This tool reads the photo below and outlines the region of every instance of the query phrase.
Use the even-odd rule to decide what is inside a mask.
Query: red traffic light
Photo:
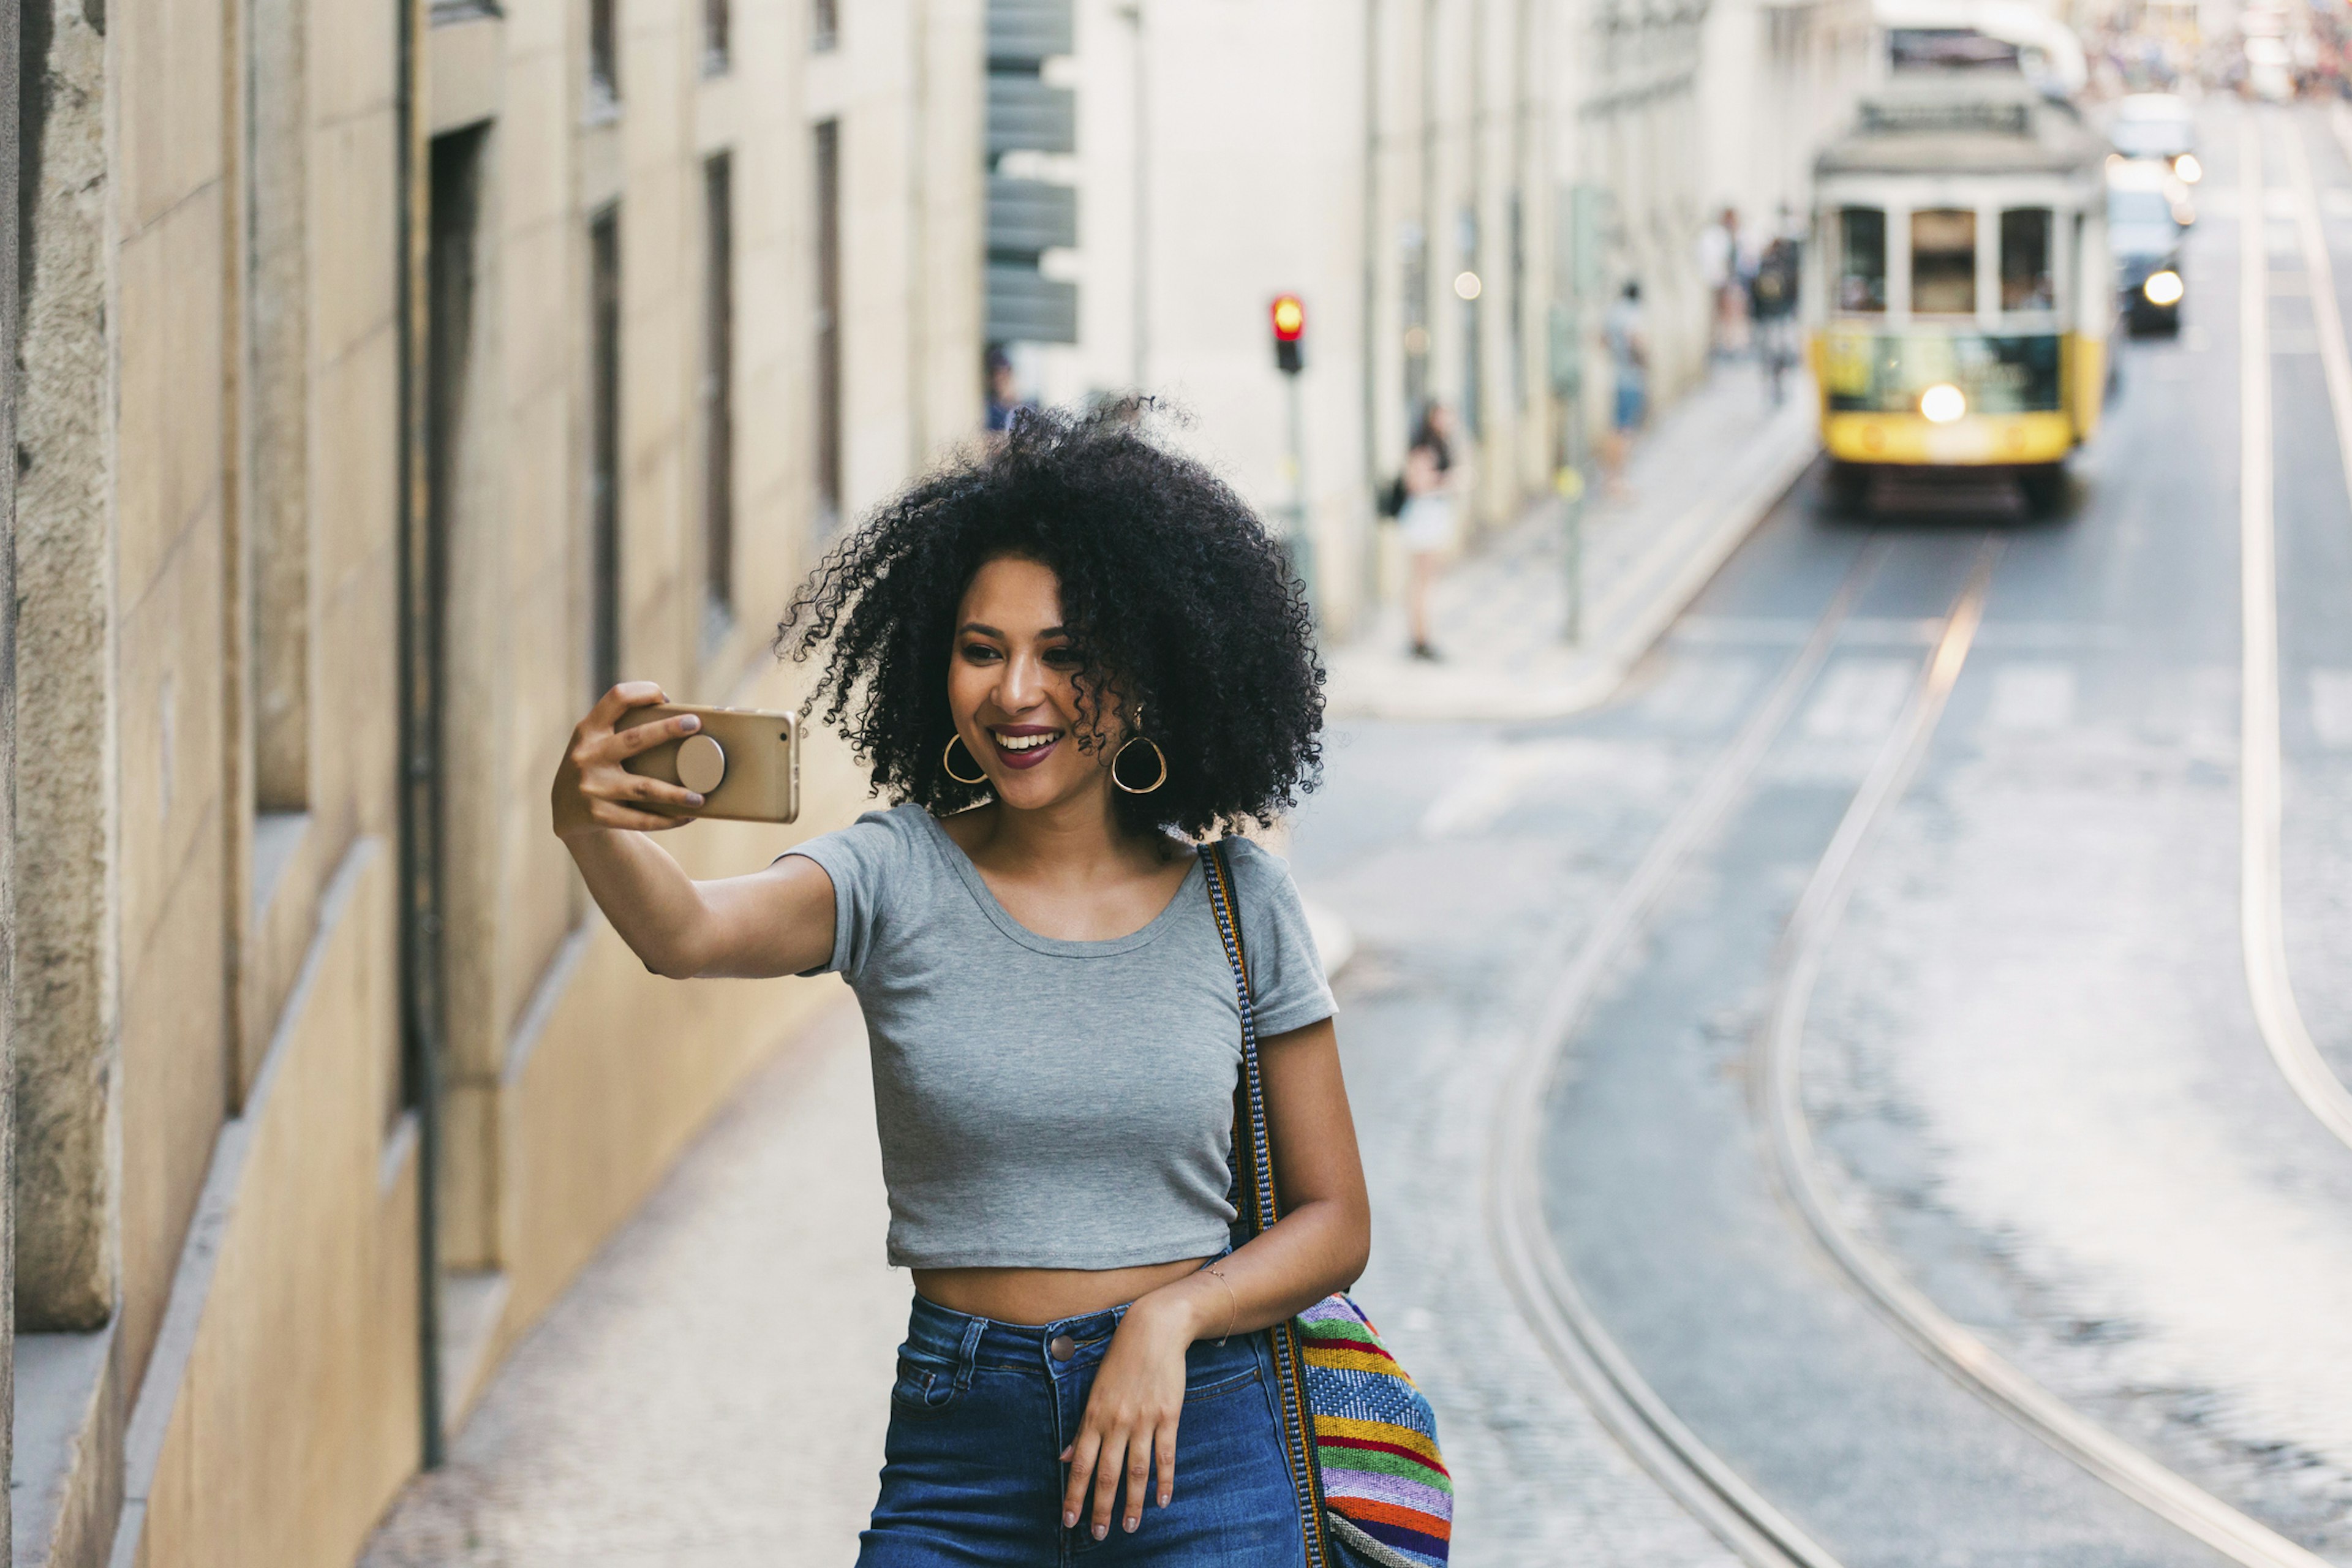
[[[1284,294],[1274,299],[1270,309],[1277,367],[1284,374],[1296,375],[1303,369],[1303,342],[1305,317],[1304,304],[1297,295]]]

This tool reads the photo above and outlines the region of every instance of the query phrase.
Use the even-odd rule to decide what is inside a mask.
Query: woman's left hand
[[[1139,1529],[1148,1484],[1156,1460],[1159,1506],[1166,1508],[1173,1497],[1178,1424],[1184,1399],[1187,1350],[1196,1334],[1186,1292],[1167,1291],[1142,1298],[1125,1313],[1098,1369],[1076,1440],[1060,1456],[1069,1468],[1063,1510],[1065,1528],[1076,1527],[1090,1480],[1095,1489],[1091,1531],[1097,1541],[1106,1538],[1122,1476],[1125,1481],[1124,1530]]]

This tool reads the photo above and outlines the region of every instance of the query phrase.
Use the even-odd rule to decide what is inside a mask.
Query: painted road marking
[[[1801,732],[1810,739],[1874,740],[1891,731],[1908,701],[1918,670],[1916,661],[1886,658],[1848,658],[1832,664],[1802,716]]]
[[[1642,705],[1653,722],[1684,731],[1713,731],[1727,725],[1741,710],[1765,673],[1761,661],[1753,656],[1711,655],[1679,659],[1667,676],[1643,700]]]
[[[1610,779],[1621,784],[1659,772],[1651,753],[1622,744],[1583,737],[1563,737],[1520,742],[1500,742],[1480,747],[1462,767],[1458,777],[1425,807],[1418,829],[1423,838],[1438,839],[1477,833],[1490,828],[1539,785],[1572,784],[1579,779]]]
[[[2038,661],[2012,661],[1996,668],[1985,721],[1991,729],[2030,732],[2055,732],[2071,727],[2076,704],[2076,672],[2072,665]]]

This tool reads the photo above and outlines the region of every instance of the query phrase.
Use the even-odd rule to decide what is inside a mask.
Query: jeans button
[[[1046,1347],[1055,1361],[1067,1363],[1076,1353],[1076,1344],[1070,1336],[1066,1334],[1054,1337]]]

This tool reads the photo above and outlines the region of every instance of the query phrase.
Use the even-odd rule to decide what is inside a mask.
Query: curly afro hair
[[[1240,496],[1198,463],[1165,449],[1139,429],[1132,405],[1088,416],[1023,410],[1006,437],[914,484],[831,550],[792,605],[774,638],[778,654],[803,661],[829,643],[824,672],[806,705],[845,733],[881,795],[946,815],[988,799],[988,787],[956,784],[940,764],[953,722],[946,696],[956,614],[967,587],[985,562],[1005,556],[1034,560],[1055,573],[1076,656],[1082,750],[1094,751],[1118,727],[1098,711],[1106,690],[1144,708],[1144,732],[1167,756],[1167,783],[1150,795],[1113,794],[1121,824],[1132,832],[1171,830],[1192,838],[1277,816],[1319,781],[1324,672],[1315,654],[1310,609],[1276,542]]]

